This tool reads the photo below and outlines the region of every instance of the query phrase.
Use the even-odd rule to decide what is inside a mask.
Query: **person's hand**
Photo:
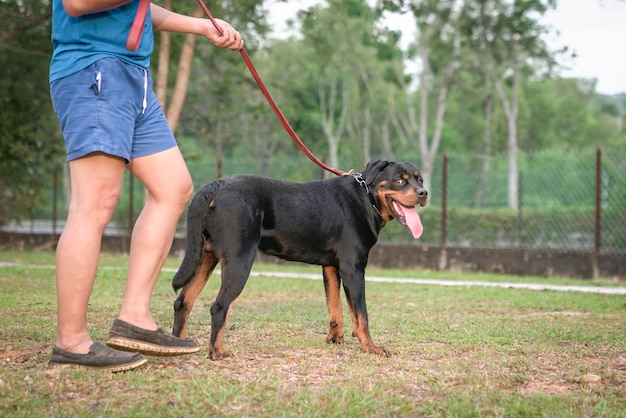
[[[217,47],[238,51],[242,49],[244,45],[244,42],[239,32],[232,27],[228,22],[220,19],[214,19],[219,28],[216,28],[210,20],[206,19],[206,30],[205,37]]]

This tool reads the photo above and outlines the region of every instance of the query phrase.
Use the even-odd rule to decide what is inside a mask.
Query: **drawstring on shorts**
[[[142,106],[142,112],[140,113],[144,114],[147,108],[147,99],[148,79],[148,74],[147,70],[143,69],[144,75],[144,92]]]

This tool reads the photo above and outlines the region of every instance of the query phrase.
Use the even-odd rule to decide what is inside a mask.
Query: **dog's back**
[[[173,280],[174,290],[182,288],[195,274],[205,249],[212,251],[217,259],[221,260],[231,254],[260,250],[264,253],[288,260],[320,265],[336,265],[337,253],[336,244],[344,233],[355,234],[354,241],[372,246],[376,241],[377,234],[381,226],[374,216],[368,214],[362,200],[367,198],[361,187],[352,177],[334,178],[303,183],[293,183],[256,175],[240,174],[215,180],[202,188],[194,197],[189,207],[187,219],[187,246],[184,260]]]

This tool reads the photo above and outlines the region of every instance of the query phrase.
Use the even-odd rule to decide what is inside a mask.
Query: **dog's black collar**
[[[370,199],[371,203],[372,206],[382,219],[382,215],[379,209],[377,208],[374,196],[373,195],[370,190],[361,173],[355,172],[356,173],[352,173],[352,177],[354,178],[356,182],[364,188]]]

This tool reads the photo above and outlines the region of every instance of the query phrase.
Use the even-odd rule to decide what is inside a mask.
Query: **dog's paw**
[[[331,344],[342,344],[344,343],[344,339],[343,334],[340,334],[329,332],[326,338],[326,343]]]
[[[385,357],[391,357],[391,353],[385,348],[384,347],[380,347],[380,352],[376,353],[379,355]]]
[[[233,355],[229,350],[223,349],[211,349],[209,353],[209,358],[214,361],[230,357],[234,356]]]
[[[383,357],[391,357],[391,354],[386,348],[377,346],[371,346],[365,351],[370,354],[374,354]]]

